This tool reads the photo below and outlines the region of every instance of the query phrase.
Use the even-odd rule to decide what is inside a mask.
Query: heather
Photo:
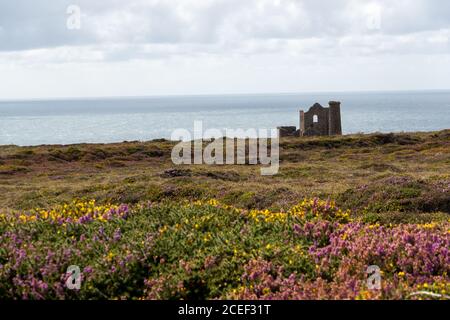
[[[28,147],[0,146],[0,298],[9,299],[448,299],[449,282],[450,130],[437,132],[357,135],[337,137],[287,138],[280,141],[280,170],[278,176],[262,177],[258,165],[207,166],[175,166],[169,158],[174,142],[163,140],[109,144],[90,144]],[[67,270],[72,264],[80,267],[82,281],[80,291],[66,288]],[[367,266],[379,266],[382,288],[375,290],[368,288]]]
[[[352,219],[349,211],[339,209],[333,201],[314,198],[304,200],[285,211],[255,210],[243,209],[221,203],[215,200],[165,204],[145,203],[133,206],[98,205],[93,201],[77,201],[46,210],[33,210],[29,212],[9,212],[0,215],[0,297],[15,299],[413,299],[430,297],[413,294],[424,289],[445,298],[449,288],[449,223],[382,225],[365,223]],[[70,290],[65,287],[66,271],[70,265],[78,265],[82,270],[82,285],[80,290]],[[378,265],[382,272],[382,289],[370,290],[367,286],[366,268],[370,265]]]
[[[143,142],[128,142],[113,144],[85,144],[65,146],[58,145],[30,147],[0,146],[0,208],[27,210],[34,208],[48,208],[80,198],[96,200],[100,203],[123,203],[134,204],[145,201],[155,202],[206,199],[217,199],[227,204],[249,209],[271,209],[276,210],[296,205],[299,199],[308,198],[335,199],[339,206],[367,216],[367,221],[384,223],[395,222],[429,222],[435,220],[445,220],[450,210],[450,130],[440,132],[356,135],[338,137],[288,138],[280,140],[280,170],[278,175],[271,177],[260,176],[260,166],[244,165],[211,166],[207,165],[175,166],[170,159],[173,142],[162,140]]]

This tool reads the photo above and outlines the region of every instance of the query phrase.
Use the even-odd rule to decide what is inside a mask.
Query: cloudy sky
[[[191,94],[385,90],[450,89],[450,0],[381,0],[375,1],[353,0],[126,0],[0,0],[0,99]]]

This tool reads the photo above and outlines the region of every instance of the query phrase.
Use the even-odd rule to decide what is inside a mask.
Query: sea
[[[0,145],[11,145],[28,146],[52,144],[105,143],[128,141],[146,141],[163,138],[170,139],[175,129],[184,129],[194,133],[194,122],[201,121],[203,130],[216,129],[226,134],[226,129],[271,129],[281,126],[299,126],[299,110],[308,110],[316,101],[326,107],[331,100],[341,101],[342,128],[344,134],[360,133],[434,131],[450,128],[450,91],[363,92],[260,94],[169,96],[34,100],[12,101],[0,100]]]

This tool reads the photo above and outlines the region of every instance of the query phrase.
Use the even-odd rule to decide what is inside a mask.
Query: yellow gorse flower
[[[258,223],[285,223],[290,219],[305,219],[307,215],[318,218],[331,219],[341,222],[346,222],[351,221],[350,216],[350,211],[344,211],[337,208],[334,201],[327,201],[318,199],[305,199],[298,204],[292,207],[286,212],[280,211],[274,212],[267,209],[263,210],[254,209],[250,210],[241,209],[221,203],[217,199],[203,200],[198,200],[191,203],[186,202],[185,207],[188,207],[192,205],[201,207],[206,206],[210,206],[234,211],[239,214],[244,214],[248,216]],[[194,226],[198,229],[197,225]]]
[[[71,220],[75,221],[82,217],[89,215],[94,220],[102,222],[107,222],[107,214],[113,210],[118,210],[120,206],[111,204],[99,205],[96,204],[95,200],[84,201],[80,200],[73,200],[73,202],[55,206],[51,209],[47,210],[36,208],[27,213],[22,213],[18,215],[12,214],[6,215],[4,214],[0,215],[0,221],[14,221],[22,224],[32,222],[39,220],[43,220],[51,222]]]

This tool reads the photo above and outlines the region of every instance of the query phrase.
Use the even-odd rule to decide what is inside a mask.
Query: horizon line
[[[427,92],[450,92],[450,88],[446,89],[404,89],[380,90],[376,89],[370,90],[357,90],[353,91],[347,90],[313,91],[295,92],[261,92],[249,93],[216,93],[194,94],[168,94],[134,95],[112,96],[90,96],[74,97],[72,96],[56,97],[26,98],[10,98],[4,99],[0,98],[0,102],[26,102],[49,101],[81,100],[106,100],[135,99],[158,98],[194,97],[203,97],[226,96],[253,96],[276,95],[295,95],[318,94],[338,94],[361,93],[392,93]]]

